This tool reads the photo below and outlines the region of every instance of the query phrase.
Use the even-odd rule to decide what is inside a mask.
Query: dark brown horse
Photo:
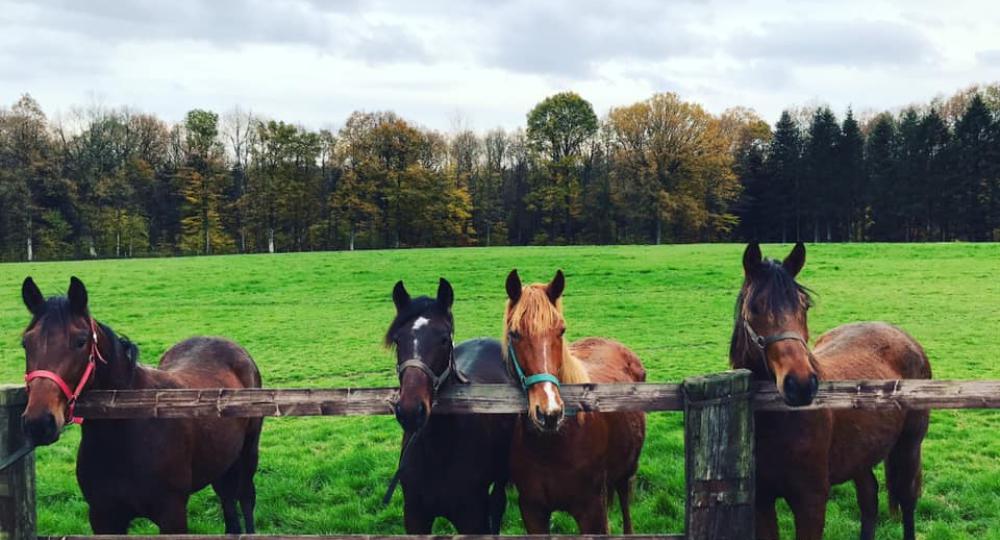
[[[792,412],[763,412],[755,414],[757,455],[756,530],[757,539],[777,539],[779,535],[775,511],[776,498],[785,498],[794,513],[796,536],[799,540],[821,539],[823,535],[826,506],[831,485],[853,480],[861,512],[861,539],[874,539],[878,508],[878,484],[872,468],[884,460],[890,508],[901,509],[905,540],[914,540],[914,511],[921,489],[921,445],[929,424],[929,412],[916,410],[863,411],[822,409]],[[763,260],[757,243],[747,246],[743,260],[745,279],[737,301],[730,355],[732,367],[750,369],[758,380],[775,382],[787,405],[802,406],[812,403],[819,380],[880,379],[930,379],[930,364],[920,345],[902,330],[885,323],[868,322],[842,325],[821,335],[812,351],[808,346],[807,311],[811,304],[809,292],[794,280],[805,263],[805,246],[799,242],[784,261]]]
[[[629,506],[632,480],[635,476],[645,435],[645,412],[600,413],[577,413],[568,419],[559,391],[559,384],[627,382],[644,382],[645,371],[639,358],[622,344],[603,338],[587,338],[568,344],[564,337],[566,328],[561,299],[565,283],[561,269],[550,284],[534,284],[523,288],[516,270],[509,274],[506,284],[508,299],[504,319],[504,350],[508,363],[528,395],[528,413],[518,417],[511,450],[511,474],[519,493],[519,503],[525,527],[529,534],[549,534],[551,513],[558,510],[566,511],[576,520],[581,534],[608,534],[608,504],[612,492],[618,493],[623,516],[623,528],[626,535],[633,532]]]
[[[239,501],[247,532],[254,532],[255,490],[253,480],[257,465],[262,419],[236,418],[228,419],[96,419],[84,421],[77,461],[77,480],[89,507],[89,520],[95,534],[125,534],[133,518],[148,517],[164,533],[187,533],[187,503],[190,495],[211,483],[221,500],[227,533],[237,534],[241,529],[237,506]],[[30,277],[23,282],[22,297],[33,318],[24,333],[29,399],[22,421],[27,436],[34,445],[47,445],[56,441],[64,424],[73,418],[73,406],[79,393],[91,389],[247,388],[261,386],[259,371],[246,351],[233,342],[218,338],[195,337],[177,344],[164,354],[157,369],[138,364],[138,347],[90,317],[87,292],[82,282],[73,276],[67,297],[45,298]]]
[[[451,310],[454,294],[450,284],[441,278],[436,298],[423,297],[411,298],[400,280],[392,291],[397,313],[387,332],[385,342],[396,350],[400,393],[395,409],[397,419],[404,429],[403,446],[399,472],[404,496],[404,525],[408,534],[430,534],[435,517],[440,516],[450,520],[460,534],[499,534],[506,503],[510,440],[514,420],[512,415],[431,415],[435,395],[452,385],[467,383],[513,384],[502,360],[499,341],[487,339],[472,339],[453,347],[454,323]]]

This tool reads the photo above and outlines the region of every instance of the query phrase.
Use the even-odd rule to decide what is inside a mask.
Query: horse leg
[[[606,535],[609,533],[607,498],[606,493],[600,493],[599,495],[590,499],[586,504],[570,510],[570,514],[574,517],[578,525],[580,535],[587,535],[595,534]]]
[[[926,411],[909,411],[907,415],[904,430],[885,462],[886,482],[889,495],[889,504],[891,512],[898,507],[902,511],[903,535],[904,540],[915,540],[915,507],[921,492],[922,481],[921,448],[922,441],[927,431],[929,416]]]
[[[521,512],[523,524],[528,534],[550,534],[551,518],[552,511],[539,505],[528,502],[521,498],[519,498],[519,505]]]
[[[490,493],[488,502],[489,524],[489,533],[495,535],[499,536],[507,504],[506,483],[506,479],[501,480],[496,480],[493,485]]]
[[[776,498],[772,496],[763,496],[758,493],[755,508],[755,536],[757,540],[779,540],[780,536],[777,519],[776,510]]]
[[[632,489],[633,478],[629,477],[618,483],[616,487],[622,514],[623,522],[623,534],[633,534],[633,527],[630,512],[630,501]]]
[[[404,492],[404,528],[407,534],[429,535],[432,531],[434,516],[420,505],[406,501]]]
[[[238,463],[239,471],[239,487],[238,496],[247,535],[256,533],[254,515],[256,500],[256,492],[254,478],[259,463],[259,441],[263,419],[250,419],[250,423]]]
[[[187,509],[188,495],[184,494],[166,495],[161,504],[150,518],[159,528],[161,534],[187,534],[188,530],[187,519]]]
[[[99,507],[92,505],[88,509],[89,519],[93,533],[99,535],[103,534],[124,535],[128,533],[128,528],[134,516],[131,512],[126,511],[120,507]]]
[[[829,487],[827,486],[819,492],[808,492],[800,493],[796,496],[786,498],[793,513],[797,540],[822,540],[825,523],[825,516]]]
[[[861,540],[873,540],[875,536],[875,531],[878,514],[878,485],[877,480],[872,470],[867,470],[859,474],[854,480],[857,501],[860,509],[861,521],[861,529],[860,536]]]
[[[240,472],[239,461],[237,461],[218,479],[212,484],[213,488],[220,500],[223,512],[225,527],[225,534],[240,534],[241,530],[237,501],[240,485]]]
[[[447,516],[454,526],[457,532],[461,535],[485,535],[490,534],[490,502],[488,494],[484,494],[482,497],[476,498],[476,502],[471,502],[473,498],[470,496],[470,502],[460,506]]]

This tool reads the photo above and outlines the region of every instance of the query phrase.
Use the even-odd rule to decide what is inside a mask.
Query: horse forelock
[[[509,299],[506,304],[504,320],[504,330],[502,336],[502,352],[506,363],[510,366],[509,349],[509,335],[512,330],[527,335],[544,332],[565,324],[562,299],[558,298],[554,304],[548,297],[545,284],[532,284],[524,288],[518,302],[512,303]],[[563,360],[558,377],[562,383],[569,384],[589,383],[590,379],[585,367],[571,352],[567,340],[562,338]]]

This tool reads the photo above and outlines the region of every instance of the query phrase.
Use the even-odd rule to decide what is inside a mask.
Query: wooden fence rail
[[[686,535],[640,535],[629,537],[636,540],[752,538],[753,532],[754,455],[753,450],[753,410],[779,411],[826,408],[879,409],[914,408],[925,409],[1000,408],[1000,381],[823,381],[813,405],[792,410],[784,404],[773,384],[755,384],[746,370],[739,370],[688,379],[682,384],[608,384],[564,385],[560,391],[567,407],[584,411],[685,411],[686,505]],[[142,418],[389,415],[398,391],[394,388],[363,388],[359,389],[285,389],[90,391],[81,397],[75,412],[89,419]],[[0,474],[0,540],[35,540],[34,460],[31,454]],[[521,389],[503,385],[471,385],[454,387],[442,393],[435,405],[435,413],[521,413],[527,406]],[[22,386],[0,386],[0,462],[24,445],[19,419],[27,398]],[[371,540],[401,538],[385,536],[340,536],[254,536],[259,539]],[[417,540],[485,539],[494,537],[427,537]],[[124,537],[89,536],[52,538],[110,540]],[[214,536],[184,536],[185,540],[202,540],[234,537]],[[564,535],[532,538],[569,539]],[[524,540],[530,537],[503,536],[507,539]]]
[[[252,389],[91,391],[82,396],[76,408],[77,414],[85,418],[146,418],[379,415],[392,413],[391,405],[397,394],[396,388],[360,388],[355,389]],[[1000,381],[875,380],[871,381],[829,381],[820,383],[819,393],[811,405],[793,409],[784,404],[773,383],[755,385],[753,404],[754,410],[875,409],[915,408],[919,409],[1000,408]],[[610,412],[627,410],[662,411],[682,411],[684,403],[682,384],[599,384],[565,385],[559,390],[566,405],[577,410]],[[440,395],[433,409],[438,413],[519,413],[526,409],[525,395],[519,388],[505,385],[469,385],[450,387]]]

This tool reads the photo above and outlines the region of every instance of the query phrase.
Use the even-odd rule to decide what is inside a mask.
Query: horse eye
[[[521,336],[521,334],[517,331],[511,331],[509,334],[512,339],[516,341],[516,340],[520,340]]]
[[[88,338],[77,338],[74,342],[75,347],[79,349],[81,349],[85,347],[88,342]]]
[[[566,331],[566,328],[564,327],[560,329],[559,334],[560,337],[563,337]]]
[[[25,338],[22,338],[21,343],[22,348],[26,349],[27,347],[27,342]]]

